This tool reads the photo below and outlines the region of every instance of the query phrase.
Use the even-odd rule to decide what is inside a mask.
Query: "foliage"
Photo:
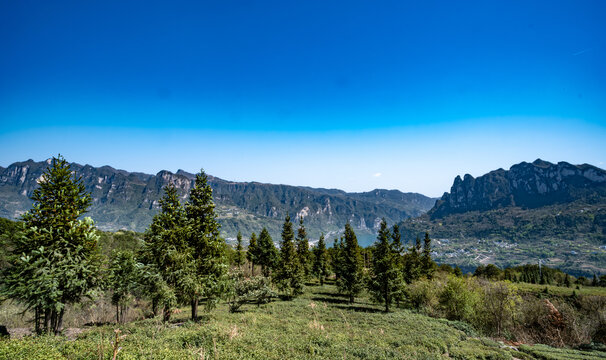
[[[227,303],[229,307],[230,312],[235,312],[239,310],[241,306],[247,303],[253,303],[259,305],[268,303],[275,294],[271,288],[270,280],[266,277],[262,276],[257,276],[246,279],[240,271],[234,271],[229,276],[229,283],[228,290],[226,294]]]
[[[278,260],[278,252],[269,233],[266,228],[263,228],[259,236],[258,242],[256,248],[256,263],[261,266],[263,276],[268,277],[270,276],[272,270],[276,267]]]
[[[446,318],[452,320],[456,320],[472,322],[473,317],[478,306],[481,300],[479,290],[473,280],[452,276],[448,276],[445,286],[439,295],[439,304]]]
[[[299,226],[297,230],[296,243],[296,249],[299,266],[300,266],[305,280],[309,279],[311,275],[312,269],[311,255],[309,249],[309,243],[306,230],[303,221],[303,217],[300,217]]]
[[[337,286],[340,292],[347,295],[351,304],[356,296],[363,290],[363,261],[357,241],[356,236],[351,226],[348,222],[345,226],[344,239],[340,248],[336,265],[338,266],[338,271]]]
[[[82,180],[74,175],[65,159],[59,155],[51,161],[40,181],[40,187],[33,192],[32,199],[34,203],[31,210],[22,216],[23,231],[13,237],[12,250],[9,256],[10,266],[3,270],[1,288],[2,296],[16,300],[35,310],[35,327],[37,331],[58,333],[62,328],[62,322],[66,305],[79,302],[83,296],[92,296],[100,284],[100,270],[97,242],[98,238],[92,220],[88,218],[80,219],[91,204],[90,194],[86,193]]]
[[[280,250],[280,257],[278,269],[276,273],[275,279],[278,289],[288,298],[293,298],[293,297],[301,294],[303,290],[303,273],[298,261],[294,243],[294,234],[290,217],[287,215],[283,224],[282,239]]]
[[[402,295],[404,283],[399,261],[400,256],[397,249],[397,241],[391,241],[392,236],[387,226],[385,219],[381,222],[376,244],[373,249],[372,265],[368,283],[368,288],[372,296],[376,301],[385,305],[385,312],[389,312],[389,307],[396,299],[400,299]]]
[[[193,282],[194,270],[193,260],[186,242],[187,230],[184,210],[178,199],[176,188],[172,185],[166,185],[165,194],[160,201],[161,210],[154,218],[144,238],[145,242],[140,255],[141,260],[144,265],[145,281],[147,291],[153,302],[154,314],[160,305],[164,307],[164,320],[169,321],[176,300],[183,300]]]
[[[327,250],[325,241],[324,234],[322,234],[319,239],[318,244],[312,249],[313,260],[312,273],[319,279],[320,285],[324,285],[324,281],[329,274],[329,255]]]
[[[237,235],[237,239],[236,252],[234,261],[235,265],[239,268],[244,264],[244,255],[242,243],[242,235],[240,231],[238,231]]]
[[[200,296],[205,298],[207,307],[212,307],[224,291],[225,281],[224,277],[227,270],[224,247],[224,240],[219,237],[219,224],[216,218],[212,189],[208,183],[208,177],[202,169],[196,176],[194,185],[190,191],[189,199],[185,206],[185,213],[187,221],[187,246],[189,247],[194,265],[194,274],[186,289],[187,294],[191,302],[193,320],[197,320],[197,307]]]
[[[134,254],[129,251],[120,251],[115,253],[110,263],[108,278],[108,283],[109,287],[112,291],[111,303],[116,307],[116,323],[123,323],[125,312],[128,306],[132,301],[136,290],[139,285],[140,274]]]
[[[250,262],[251,266],[251,272],[254,276],[254,265],[256,264],[257,260],[258,247],[257,246],[257,237],[255,233],[253,232],[250,237],[249,244],[247,249],[246,256],[247,260]]]

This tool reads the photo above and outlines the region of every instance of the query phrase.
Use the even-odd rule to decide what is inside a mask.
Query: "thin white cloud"
[[[375,177],[379,177],[383,174],[379,172],[377,173],[376,173],[372,176]]]
[[[582,54],[591,50],[591,48],[586,48],[588,49],[584,49],[573,54],[573,56],[577,56]]]

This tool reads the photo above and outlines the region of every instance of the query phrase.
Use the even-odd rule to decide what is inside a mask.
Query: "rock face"
[[[239,229],[246,235],[253,231],[258,232],[262,226],[267,226],[273,236],[279,233],[281,224],[286,214],[303,216],[310,235],[317,237],[322,232],[329,233],[342,229],[347,220],[359,227],[370,228],[384,216],[391,224],[424,213],[434,205],[435,199],[413,193],[404,193],[394,190],[375,190],[363,193],[349,193],[339,190],[266,184],[254,182],[232,182],[209,176],[209,182],[212,188],[222,228],[222,236],[234,237]],[[91,192],[93,202],[89,214],[103,230],[129,229],[143,232],[159,209],[158,201],[163,194],[162,188],[169,183],[175,184],[183,200],[186,200],[193,183],[195,176],[182,170],[175,173],[163,170],[154,175],[127,172],[107,166],[97,168],[73,163],[72,168],[78,176],[82,177],[86,190]],[[16,218],[31,207],[31,196],[49,162],[28,161],[13,164],[5,168],[0,167],[0,217]]]
[[[450,193],[445,193],[442,197],[429,212],[432,219],[439,218],[452,214],[474,211],[485,211],[510,206],[515,206],[527,208],[534,208],[559,203],[565,203],[581,199],[591,202],[603,200],[606,196],[606,171],[588,164],[574,165],[564,162],[553,164],[539,159],[531,163],[522,162],[511,167],[508,171],[499,169],[482,176],[475,178],[468,174],[463,177],[457,176],[451,189]]]

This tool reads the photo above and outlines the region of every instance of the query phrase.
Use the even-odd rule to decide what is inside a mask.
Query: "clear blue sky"
[[[469,173],[476,176],[497,168],[540,158],[555,162],[590,163],[605,168],[606,155],[606,2],[602,1],[308,1],[21,1],[0,2],[0,166],[31,158],[40,161],[60,152],[70,161],[154,173],[162,169],[196,171],[203,166],[208,173],[227,179],[339,188],[355,192],[387,187],[438,196],[449,189],[455,175]]]

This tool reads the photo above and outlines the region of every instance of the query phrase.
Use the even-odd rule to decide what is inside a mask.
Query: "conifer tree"
[[[425,276],[429,279],[433,278],[433,274],[437,266],[431,258],[431,240],[428,233],[426,231],[424,240],[423,251],[420,262],[421,268],[421,274]]]
[[[116,323],[124,323],[125,317],[125,313],[134,296],[134,294],[139,284],[138,282],[140,275],[136,260],[134,254],[130,251],[120,251],[115,253],[110,263],[108,281],[109,279],[109,287],[112,291],[111,303],[116,307]]]
[[[251,235],[248,246],[246,256],[251,265],[251,275],[254,276],[254,265],[256,264],[257,260],[257,237],[254,231]]]
[[[343,236],[339,239],[334,239],[332,251],[331,264],[334,274],[335,272],[336,283],[338,284],[342,274],[344,268],[343,261],[343,253],[344,255],[343,246]]]
[[[340,271],[340,277],[337,283],[337,286],[340,292],[349,296],[350,303],[353,303],[356,295],[360,293],[363,287],[363,261],[358,244],[357,239],[352,227],[348,222],[345,226],[344,240],[341,257]]]
[[[244,262],[244,256],[242,244],[242,235],[240,231],[238,231],[237,236],[236,252],[235,257],[235,265],[240,269],[242,265]]]
[[[392,235],[387,227],[385,219],[381,222],[376,242],[373,249],[372,263],[368,289],[375,300],[385,305],[385,312],[389,312],[389,307],[394,300],[400,297],[403,290],[403,284],[402,275],[398,265],[397,251],[396,249],[397,245],[395,241],[391,242]]]
[[[72,173],[71,167],[60,154],[51,160],[32,196],[33,207],[21,217],[23,230],[14,240],[9,258],[10,266],[3,270],[0,287],[0,297],[13,299],[34,311],[34,326],[37,333],[44,332],[57,334],[62,330],[65,307],[80,301],[82,297],[90,296],[100,284],[100,260],[97,243],[98,238],[93,222],[90,218],[80,219],[91,204],[90,194],[86,192],[81,178]]]
[[[415,245],[409,248],[408,252],[404,255],[402,259],[403,263],[403,276],[406,283],[410,283],[417,280],[421,277],[421,257],[420,259],[421,243],[420,239],[417,235]]]
[[[287,298],[291,298],[302,293],[303,287],[303,276],[298,260],[294,243],[294,238],[293,225],[288,214],[283,225],[282,240],[280,250],[280,261],[277,273],[275,279],[279,290],[283,292]]]
[[[322,234],[319,239],[317,246],[313,250],[314,259],[313,264],[313,272],[315,276],[319,279],[320,285],[324,285],[324,281],[328,274],[328,253],[325,242],[324,234]]]
[[[194,186],[190,191],[189,200],[185,207],[186,216],[188,224],[188,244],[191,249],[195,263],[195,281],[191,282],[189,289],[192,313],[192,320],[197,320],[197,310],[200,297],[207,298],[207,307],[212,306],[224,290],[226,282],[225,276],[227,268],[224,250],[224,242],[219,236],[219,224],[216,219],[215,208],[211,187],[208,183],[207,174],[202,170],[196,176]]]
[[[278,258],[278,254],[277,250],[269,233],[267,229],[264,227],[261,232],[259,238],[257,246],[256,254],[257,264],[261,266],[263,276],[268,277],[270,276],[271,272],[276,266]]]
[[[144,265],[146,291],[152,300],[152,307],[155,311],[161,304],[164,309],[163,321],[169,321],[178,297],[182,300],[186,291],[183,287],[184,278],[192,279],[194,271],[193,257],[186,240],[188,234],[184,208],[180,203],[176,188],[173,184],[169,184],[164,187],[165,194],[160,200],[160,212],[155,215],[149,228],[144,236],[144,244],[139,257]]]
[[[309,243],[303,221],[303,217],[300,217],[299,226],[298,231],[297,229],[296,248],[298,261],[305,279],[309,279],[311,272],[311,263],[309,247]]]

